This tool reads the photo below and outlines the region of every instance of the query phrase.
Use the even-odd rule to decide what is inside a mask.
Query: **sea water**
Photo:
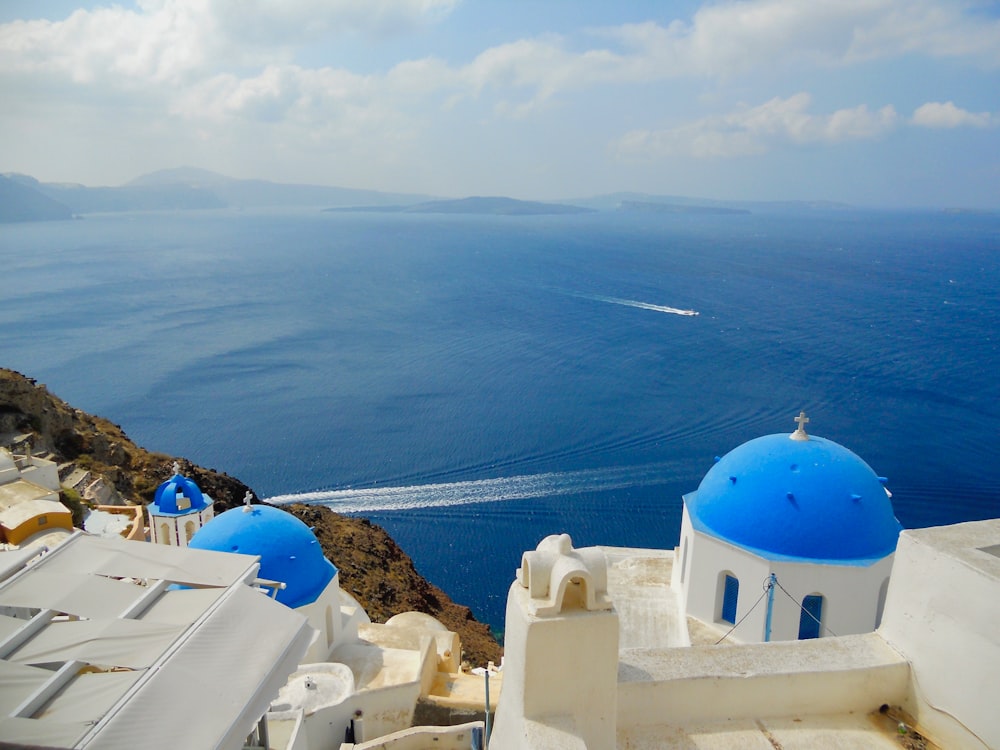
[[[714,216],[600,214],[520,217],[357,214],[303,211],[98,214],[79,221],[1,226],[0,363],[34,377],[71,404],[113,420],[141,445],[226,471],[276,502],[302,500],[369,517],[389,530],[426,576],[495,627],[503,626],[503,602],[521,555],[547,534],[568,531],[576,543],[673,547],[678,539],[682,494],[695,489],[715,457],[758,435],[793,431],[799,410],[807,411],[810,431],[847,445],[887,479],[903,526],[926,526],[1000,515],[998,432],[1000,417],[1000,216],[963,214],[793,211]]]

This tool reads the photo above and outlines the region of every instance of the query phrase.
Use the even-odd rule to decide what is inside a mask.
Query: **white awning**
[[[7,743],[14,747],[49,748],[72,748],[79,737],[83,735],[90,726],[86,723],[67,724],[51,721],[42,722],[32,719],[0,717],[0,737]]]
[[[229,553],[221,555],[215,552],[112,538],[88,537],[92,540],[86,545],[61,545],[46,562],[46,570],[57,572],[85,571],[113,578],[127,577],[165,580],[192,586],[227,586],[242,580],[252,580],[251,568],[256,565],[256,556]]]
[[[209,609],[224,593],[226,589],[216,588],[169,590],[159,596],[153,604],[136,617],[137,621],[154,622],[172,624],[191,624]]]
[[[25,624],[25,620],[4,615],[0,615],[0,643],[14,633],[21,629]]]
[[[104,716],[110,707],[120,700],[133,685],[145,675],[144,671],[82,673],[72,681],[33,718],[43,723],[51,722],[69,724],[84,722],[90,727]]]
[[[13,639],[0,663],[0,741],[43,747],[166,750],[182,747],[238,750],[304,655],[314,634],[305,617],[246,584],[257,573],[257,558],[74,534],[61,546],[26,567],[0,564],[10,576],[0,582],[0,608],[50,610],[83,618],[49,620],[47,613],[31,621],[0,615],[0,640]],[[171,589],[170,580],[213,588]]]
[[[32,570],[30,576],[22,576],[10,582],[3,590],[0,599],[3,605],[41,609],[52,609],[58,612],[86,618],[114,617],[135,602],[147,589],[134,583],[106,578],[76,571],[87,569],[54,571],[46,564],[43,569]]]
[[[0,717],[7,716],[12,712],[24,701],[25,697],[39,688],[52,677],[52,671],[20,664],[15,664],[5,661],[0,661]],[[0,738],[6,737],[1,731]]]
[[[8,661],[24,664],[44,664],[77,660],[91,664],[104,666],[137,669],[151,666],[160,656],[184,631],[185,626],[123,619],[111,620],[89,620],[53,622],[7,657]]]
[[[94,750],[174,749],[179,744],[192,748],[239,748],[305,653],[314,632],[304,617],[254,590],[241,586],[232,589],[217,609],[188,636],[155,672],[155,679],[141,680],[128,699],[116,707],[78,746]]]

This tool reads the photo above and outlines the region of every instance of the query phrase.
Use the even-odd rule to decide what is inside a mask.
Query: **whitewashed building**
[[[179,466],[176,462],[173,467],[174,474],[157,488],[153,500],[147,507],[149,521],[150,539],[153,543],[167,545],[187,547],[196,532],[200,529],[214,516],[213,501],[210,496],[205,495],[194,481],[181,475]]]
[[[750,440],[723,456],[706,474],[696,491],[685,496],[678,559],[673,567],[671,586],[679,595],[684,614],[732,630],[729,637],[738,642],[803,639],[874,631],[881,620],[897,538],[901,529],[882,481],[860,457],[833,441],[807,434],[804,427],[808,419],[801,413],[797,430],[790,434],[773,434]]]

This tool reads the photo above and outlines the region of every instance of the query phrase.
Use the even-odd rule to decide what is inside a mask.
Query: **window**
[[[820,637],[822,626],[824,603],[824,597],[819,594],[812,594],[807,596],[802,600],[798,639],[814,639]]]
[[[736,622],[739,585],[738,579],[727,573],[724,577],[722,601],[720,619],[725,622],[732,624]]]
[[[160,526],[159,542],[163,544],[170,545],[171,543],[171,538],[170,529],[167,523],[162,523]]]
[[[195,525],[194,521],[187,521],[185,525],[185,531],[186,543],[190,543],[191,540],[196,531]]]

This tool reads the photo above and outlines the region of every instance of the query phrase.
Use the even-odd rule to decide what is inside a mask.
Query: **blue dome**
[[[204,509],[208,503],[200,489],[194,481],[175,472],[172,477],[157,487],[152,504],[154,513],[161,515],[182,515]]]
[[[703,479],[697,490],[684,498],[694,528],[754,552],[766,558],[857,564],[879,559],[893,552],[901,529],[880,479],[860,457],[837,443],[811,435],[806,439],[793,439],[786,433],[764,436],[742,444],[718,461]]]
[[[308,526],[291,514],[272,506],[255,504],[229,510],[216,517],[196,532],[189,544],[191,548],[256,555],[261,557],[259,577],[285,583],[286,588],[278,592],[276,599],[292,609],[314,602],[334,577],[337,570],[325,557],[318,541]]]

